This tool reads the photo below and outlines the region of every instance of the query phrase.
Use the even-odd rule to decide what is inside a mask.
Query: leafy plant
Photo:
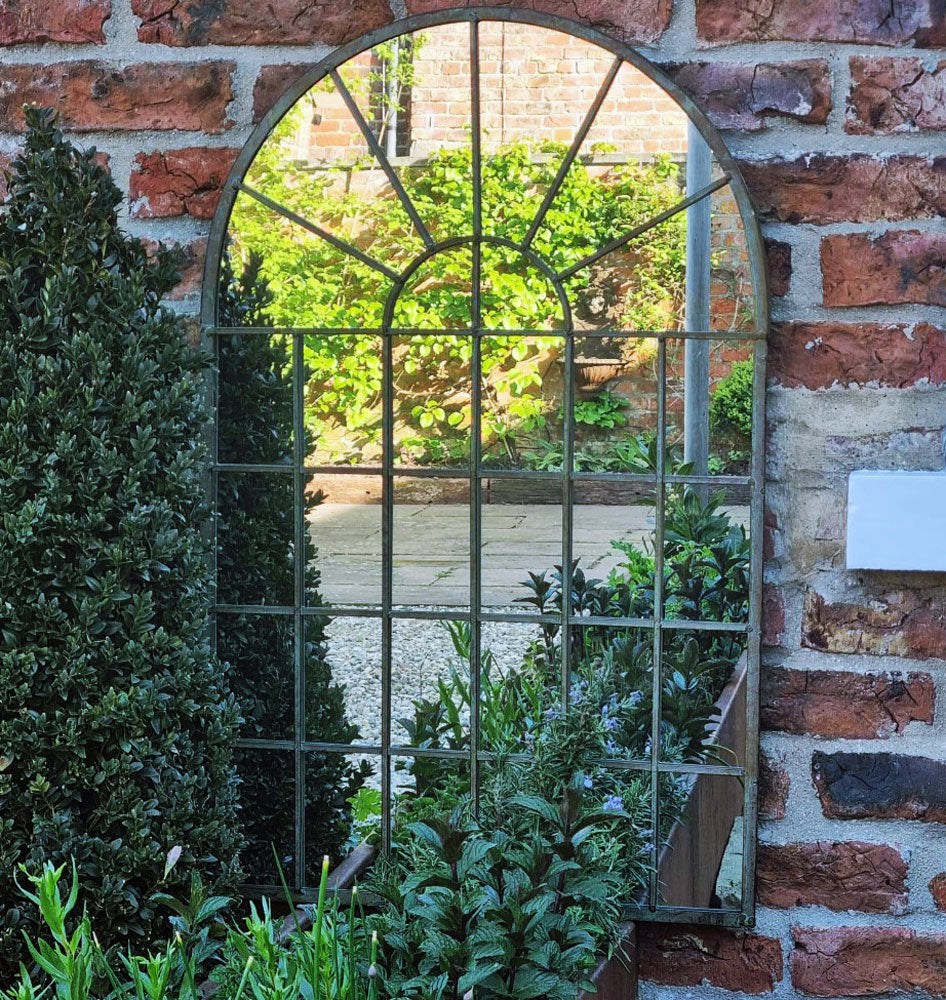
[[[627,405],[626,400],[608,391],[598,392],[592,399],[576,401],[573,408],[575,422],[599,429],[610,429],[626,426],[626,416],[623,411]]]
[[[225,928],[225,939],[208,946],[208,932],[224,930],[217,915],[231,904],[230,899],[209,896],[196,884],[187,903],[163,896],[161,902],[173,908],[172,936],[153,951],[144,954],[119,948],[103,949],[86,908],[78,917],[74,916],[79,902],[79,879],[74,865],[65,896],[60,885],[67,865],[56,868],[47,863],[36,876],[21,868],[33,888],[20,890],[38,912],[40,931],[34,936],[26,935],[27,950],[36,967],[31,971],[21,964],[17,982],[0,993],[4,1000],[35,1000],[54,996],[61,1000],[198,1000],[205,995],[204,984],[210,973],[220,1000],[377,1000],[379,993],[378,942],[354,893],[347,907],[328,895],[328,860],[323,865],[317,905],[311,926],[285,933],[282,920],[275,918],[268,900],[252,905],[243,925]]]
[[[474,995],[485,1000],[530,1000],[537,997],[572,998],[586,985],[599,948],[616,935],[618,881],[589,846],[590,835],[615,827],[616,815],[583,811],[578,797],[567,794],[559,804],[537,796],[518,796],[504,801],[503,820],[480,826],[463,808],[406,826],[400,836],[417,841],[423,849],[411,873],[401,880],[401,869],[395,866],[375,885],[390,906],[379,918],[379,928],[388,946],[386,988],[390,996],[430,1000]],[[604,928],[590,917],[593,912],[605,914]]]
[[[729,373],[717,382],[711,397],[709,413],[710,426],[734,435],[747,444],[751,438],[752,426],[753,374],[754,367],[752,359],[733,362]]]
[[[123,234],[116,215],[124,197],[89,151],[80,152],[64,140],[52,111],[30,108],[23,152],[13,161],[5,210],[0,219],[0,688],[0,981],[10,982],[23,952],[21,930],[35,926],[35,916],[17,903],[12,878],[19,864],[63,863],[70,855],[87,887],[90,918],[108,913],[102,940],[154,940],[158,924],[152,893],[186,888],[192,870],[213,885],[234,880],[240,839],[231,758],[239,711],[207,641],[210,588],[202,480],[206,455],[201,443],[208,415],[203,406],[206,359],[188,344],[175,315],[159,304],[178,282],[179,256],[159,247],[152,260],[141,241]],[[166,874],[164,856],[174,844],[182,847],[180,866]]]

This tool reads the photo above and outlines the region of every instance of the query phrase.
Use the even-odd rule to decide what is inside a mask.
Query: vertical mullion
[[[294,590],[293,602],[295,707],[294,717],[295,795],[295,871],[296,889],[303,890],[306,882],[306,762],[302,745],[306,737],[305,700],[306,696],[304,619],[302,609],[305,603],[305,531],[305,478],[303,472],[305,459],[303,336],[295,333],[292,349],[293,427],[293,474],[294,550],[293,554]]]
[[[482,214],[479,45],[478,22],[475,18],[470,22],[471,123],[473,222],[471,309],[472,340],[471,345],[471,376],[470,509],[470,602],[471,624],[470,679],[471,706],[470,711],[470,775],[474,812],[479,814],[479,773],[481,686],[481,594],[482,522],[480,469],[481,447],[481,314]]]
[[[393,340],[389,329],[385,329],[382,341],[382,407],[382,592],[381,596],[382,630],[382,673],[381,736],[382,850],[390,852],[392,832],[391,734],[392,638],[392,622],[394,502],[394,433]]]
[[[571,680],[571,640],[574,482],[574,359],[575,349],[573,328],[566,331],[564,367],[563,406],[565,417],[563,428],[562,532],[561,684],[562,690],[561,695],[563,711],[568,709]]]
[[[750,628],[747,638],[746,717],[746,745],[743,812],[744,827],[742,883],[742,910],[747,923],[752,920],[755,907],[756,832],[758,805],[759,710],[759,683],[761,664],[761,637],[763,562],[765,389],[767,344],[765,340],[757,340],[753,350],[753,388],[751,442],[750,533]]]
[[[664,575],[664,527],[666,480],[666,380],[667,374],[666,341],[662,338],[658,343],[657,402],[657,477],[655,503],[654,578],[654,621],[652,683],[651,752],[651,866],[648,891],[648,907],[652,911],[658,907],[658,868],[660,841],[659,777],[661,706],[663,591]]]
[[[205,495],[210,508],[206,536],[209,542],[208,564],[210,576],[208,635],[213,656],[217,655],[217,624],[216,609],[218,602],[217,574],[218,570],[219,512],[219,474],[217,469],[219,458],[220,397],[219,390],[219,376],[221,337],[214,335],[212,353],[214,363],[207,380],[207,399],[210,424],[206,435],[207,453],[207,474],[205,480]],[[205,327],[202,337],[204,351],[210,347],[207,341],[208,332]]]

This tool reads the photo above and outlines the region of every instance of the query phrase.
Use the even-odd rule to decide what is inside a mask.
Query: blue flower
[[[606,743],[606,750],[609,756],[613,757],[617,756],[620,751],[620,747],[613,738],[609,738]]]
[[[613,732],[620,728],[620,720],[615,717],[608,717],[604,722],[605,729],[609,732]]]
[[[583,784],[584,788],[589,789],[593,789],[593,779],[588,775],[583,775]]]
[[[602,807],[603,811],[619,811],[623,810],[623,801],[621,796],[617,795],[609,795],[605,800]]]
[[[643,700],[643,694],[639,691],[635,691],[629,696],[628,701],[632,707],[639,705]]]
[[[546,709],[544,713],[545,717],[551,721],[554,721],[562,718],[562,714],[559,708],[551,707]]]

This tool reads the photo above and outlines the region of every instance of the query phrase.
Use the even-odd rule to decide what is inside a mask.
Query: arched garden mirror
[[[259,887],[279,884],[271,842],[299,896],[311,895],[323,853],[337,860],[362,840],[395,849],[406,823],[460,804],[475,811],[513,771],[525,786],[547,772],[572,738],[597,748],[578,785],[585,804],[618,814],[612,845],[628,917],[739,923],[752,921],[762,523],[762,416],[767,308],[759,236],[743,183],[720,138],[668,78],[630,49],[585,27],[537,14],[505,8],[449,11],[397,23],[332,53],[287,92],[244,148],[226,185],[209,245],[202,318],[217,357],[214,487],[217,545],[216,638],[246,716],[238,753],[250,847],[243,860]]]

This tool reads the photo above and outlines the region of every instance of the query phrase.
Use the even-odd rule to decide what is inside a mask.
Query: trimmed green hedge
[[[162,249],[150,261],[142,243],[122,233],[115,214],[123,195],[88,152],[79,152],[64,140],[52,112],[29,109],[25,151],[14,160],[6,215],[0,216],[0,869],[0,981],[9,982],[22,951],[21,929],[35,919],[18,905],[13,879],[18,862],[35,868],[74,857],[87,892],[88,909],[111,938],[150,938],[167,931],[149,899],[157,888],[179,893],[195,869],[217,884],[233,880],[240,841],[231,758],[239,711],[208,643],[209,568],[202,487],[205,361],[186,341],[176,318],[159,304],[179,279],[176,256]],[[165,856],[174,845],[184,849],[179,865],[165,878]]]

